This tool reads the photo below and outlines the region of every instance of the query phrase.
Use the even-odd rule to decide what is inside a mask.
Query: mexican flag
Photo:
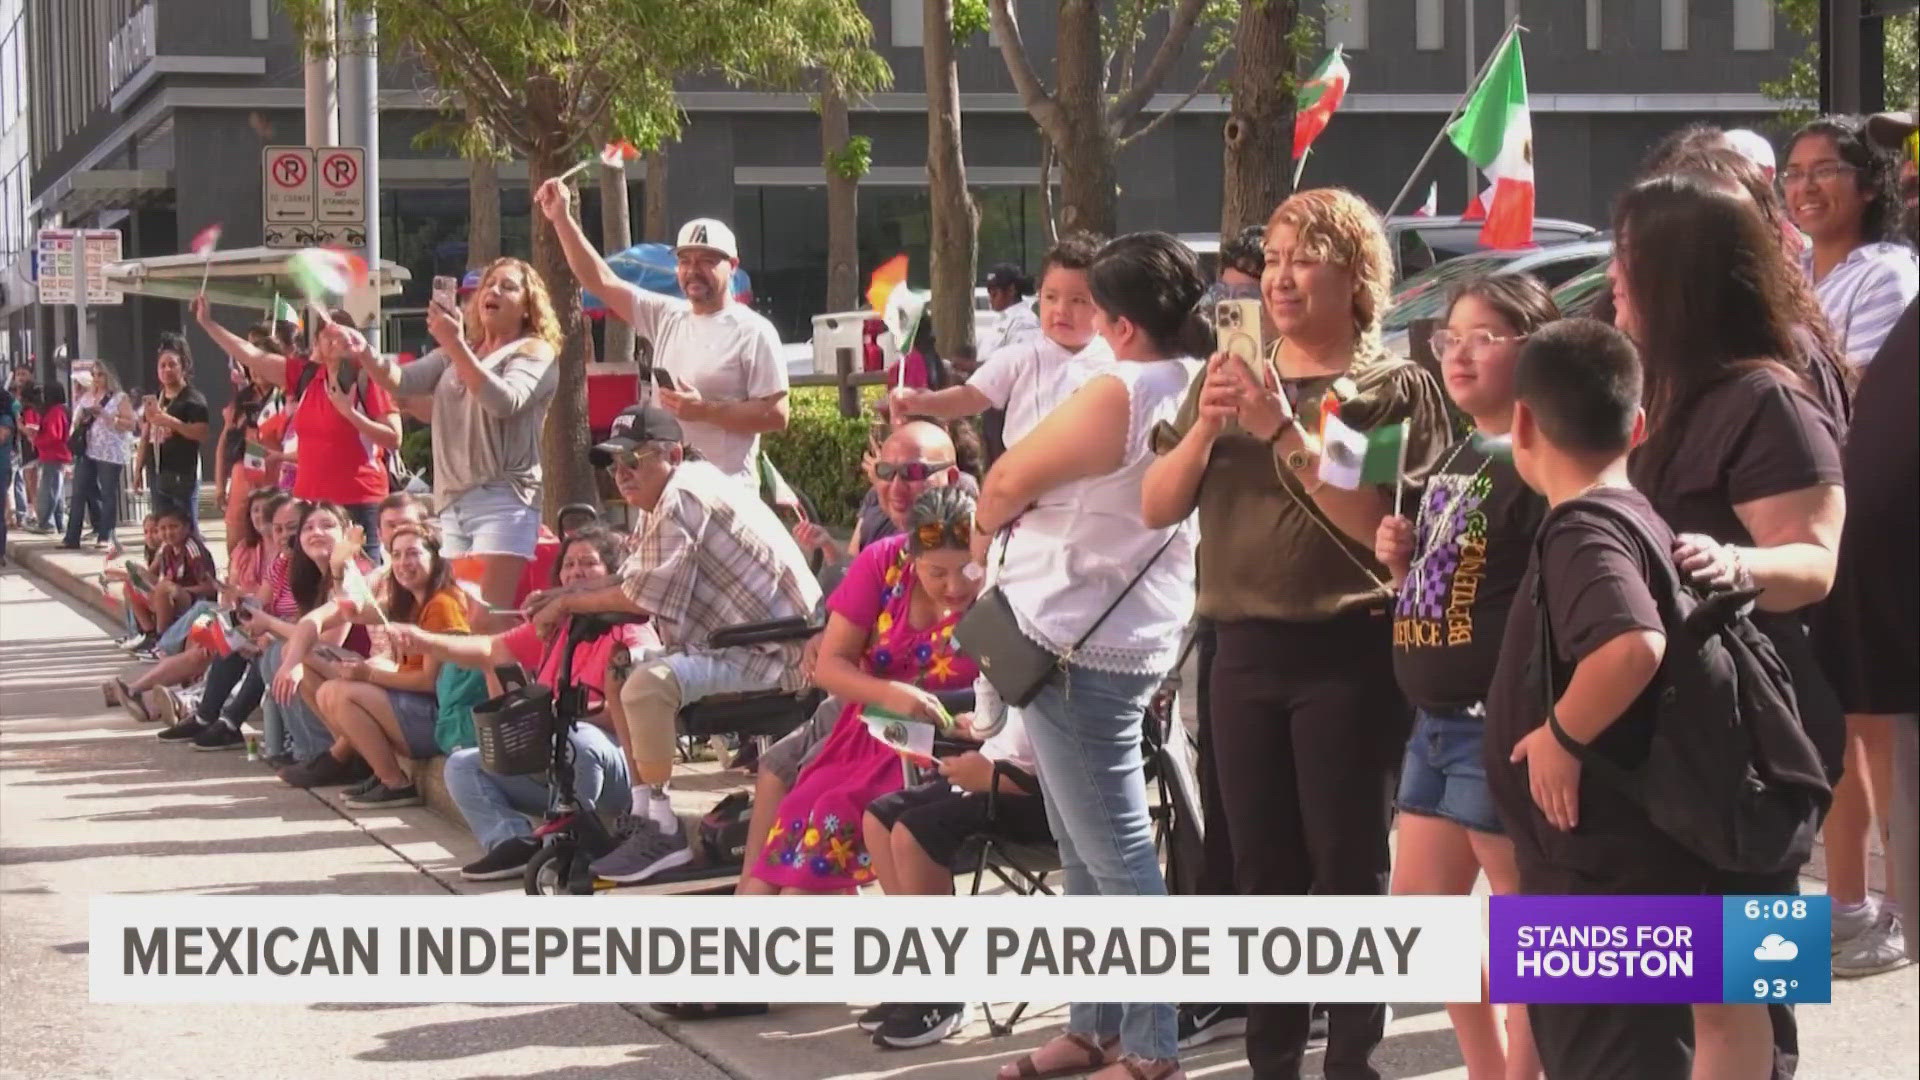
[[[226,617],[214,611],[205,611],[192,624],[187,635],[189,642],[200,646],[218,658],[231,655],[239,632],[229,626]]]
[[[1370,432],[1361,432],[1349,426],[1334,412],[1323,415],[1322,430],[1323,447],[1318,476],[1322,481],[1346,490],[1356,490],[1368,484],[1381,485],[1397,483],[1404,467],[1409,424],[1405,421],[1380,427]]]
[[[1448,128],[1448,135],[1461,152],[1484,171],[1492,185],[1479,242],[1489,248],[1514,248],[1532,244],[1535,192],[1530,115],[1520,37],[1510,34],[1459,118]]]
[[[1345,63],[1342,48],[1336,47],[1322,62],[1306,82],[1300,86],[1296,96],[1296,116],[1292,158],[1298,161],[1325,129],[1344,98],[1350,81],[1350,73]]]
[[[258,484],[264,482],[266,478],[265,458],[266,450],[260,443],[250,440],[245,443],[243,460],[241,466],[245,474],[251,482]]]

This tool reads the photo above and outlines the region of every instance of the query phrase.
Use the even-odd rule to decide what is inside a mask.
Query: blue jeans
[[[177,616],[171,625],[165,628],[155,645],[155,651],[164,655],[175,655],[183,651],[189,634],[195,621],[205,612],[217,609],[217,603],[207,600],[196,600],[188,609]]]
[[[1029,704],[1018,709],[1033,746],[1050,828],[1058,846],[1068,895],[1167,895],[1154,848],[1141,753],[1142,724],[1147,703],[1162,679],[1157,676],[1108,673],[1070,665],[1065,673],[1050,680]],[[1178,1056],[1176,1011],[1172,1004],[1071,1004],[1067,1030],[1095,1038],[1120,1037],[1122,1051],[1151,1059],[1172,1059]]]
[[[4,559],[7,551],[8,520],[14,505],[11,491],[15,477],[14,467],[10,457],[0,463],[0,494],[5,494],[6,498],[0,501],[6,503],[5,507],[0,509],[0,559]]]
[[[487,851],[509,840],[533,834],[527,816],[547,813],[553,793],[546,782],[533,775],[504,776],[484,770],[478,748],[464,748],[448,756],[443,775],[447,788],[480,843]],[[576,725],[571,735],[574,757],[575,795],[582,806],[607,818],[631,811],[631,782],[625,756],[603,730],[585,723]]]
[[[1477,706],[1472,709],[1431,710],[1417,709],[1414,729],[1407,743],[1395,805],[1402,812],[1448,820],[1469,829],[1488,834],[1504,834],[1488,785],[1483,757],[1484,710]]]
[[[40,526],[62,532],[65,530],[65,504],[64,463],[43,461],[35,462],[40,474],[35,507],[35,517]]]
[[[103,544],[111,541],[116,527],[122,466],[117,463],[103,461],[83,455],[74,462],[71,503],[64,542],[70,546],[79,545],[86,517],[91,513],[95,539]]]
[[[269,692],[263,700],[264,743],[268,754],[289,753],[299,761],[306,761],[331,749],[334,738],[304,700],[296,696],[291,703],[279,703]],[[269,688],[280,666],[285,642],[275,640],[263,652],[258,662],[263,679]]]

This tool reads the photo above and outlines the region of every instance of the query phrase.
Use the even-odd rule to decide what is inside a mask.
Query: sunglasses
[[[652,457],[658,456],[660,451],[656,449],[643,451],[626,449],[612,451],[612,468],[630,470],[637,469],[642,462]]]
[[[874,464],[875,476],[882,482],[897,480],[904,482],[924,482],[934,475],[952,467],[952,462],[937,463],[919,462],[894,463],[882,461]]]
[[[971,520],[963,519],[951,523],[929,522],[919,525],[913,533],[915,551],[920,552],[939,550],[949,547],[963,550],[971,548]]]

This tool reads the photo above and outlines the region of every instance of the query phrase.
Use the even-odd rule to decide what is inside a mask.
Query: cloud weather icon
[[[1793,961],[1798,955],[1798,945],[1778,934],[1767,934],[1754,951],[1754,958],[1759,961]]]

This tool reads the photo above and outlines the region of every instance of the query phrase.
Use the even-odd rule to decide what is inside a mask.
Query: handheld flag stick
[[[1496,42],[1473,79],[1457,100],[1455,105],[1398,193],[1382,214],[1383,218],[1391,217],[1409,195],[1442,142],[1446,139],[1448,130],[1464,109],[1487,74],[1494,60],[1500,56],[1508,39],[1523,29],[1517,16],[1509,23],[1506,31]]]
[[[1295,163],[1292,180],[1292,187],[1297,190],[1299,186],[1306,162],[1311,153],[1311,146],[1304,149]]]
[[[1401,429],[1395,478],[1395,490],[1393,514],[1397,518],[1402,516],[1403,501],[1405,486],[1404,479],[1407,457],[1407,444],[1410,433],[1410,420],[1403,420],[1400,425]]]

